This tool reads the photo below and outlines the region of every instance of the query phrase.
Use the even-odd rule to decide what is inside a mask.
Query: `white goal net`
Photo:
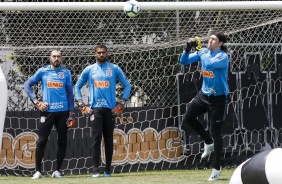
[[[282,104],[281,78],[282,70],[282,10],[268,9],[226,9],[206,10],[142,10],[138,17],[130,18],[123,14],[123,10],[44,11],[4,10],[0,11],[0,52],[1,66],[6,76],[8,87],[8,104],[0,158],[0,174],[29,175],[35,171],[35,148],[37,136],[39,116],[23,89],[23,84],[38,68],[49,64],[48,57],[52,49],[61,47],[64,59],[63,64],[73,72],[73,85],[84,68],[94,62],[93,51],[97,43],[104,43],[109,49],[109,60],[122,68],[132,85],[132,91],[125,112],[121,118],[116,119],[113,162],[113,172],[126,172],[159,169],[195,168],[211,167],[212,157],[201,161],[200,156],[203,149],[203,141],[192,131],[185,135],[179,127],[187,104],[202,84],[197,65],[180,66],[179,57],[183,50],[187,38],[197,36],[201,37],[205,47],[208,36],[215,31],[222,31],[227,35],[230,60],[229,82],[230,90],[227,118],[224,127],[224,167],[236,166],[235,156],[247,150],[253,153],[273,147],[279,147],[282,139],[281,118],[279,114]],[[63,166],[63,174],[88,173],[92,171],[90,128],[86,119],[78,115],[78,126],[69,130],[69,142],[67,154]],[[42,171],[49,174],[54,168],[56,156],[56,131],[52,130],[45,152]],[[9,0],[5,2],[38,2],[33,0],[26,1]],[[121,97],[121,86],[117,91],[117,98]],[[39,96],[41,90],[39,85],[35,90]],[[95,2],[90,0],[77,0],[76,2]],[[161,6],[162,2],[174,2],[163,0],[156,0]],[[206,123],[206,116],[202,116],[202,122]],[[100,166],[104,166],[104,154]],[[102,1],[105,2],[120,2],[114,0]],[[67,1],[49,1],[44,2],[69,2]],[[88,95],[86,91],[83,96],[87,99]],[[247,1],[247,4],[260,2]],[[206,2],[197,0],[188,2]],[[224,2],[213,0],[218,3]]]

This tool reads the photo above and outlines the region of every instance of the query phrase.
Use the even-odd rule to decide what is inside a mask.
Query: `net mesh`
[[[170,169],[188,167],[211,167],[212,156],[202,162],[199,158],[203,149],[203,141],[192,131],[183,136],[183,132],[179,127],[188,102],[200,87],[201,81],[197,66],[190,65],[185,68],[179,65],[179,57],[182,52],[188,37],[201,36],[204,47],[208,37],[213,31],[222,31],[227,35],[230,60],[230,68],[229,79],[230,89],[228,109],[228,115],[225,125],[223,158],[227,160],[226,166],[235,166],[233,156],[250,150],[254,152],[270,147],[280,146],[282,130],[279,124],[279,113],[276,109],[281,105],[281,77],[279,72],[282,35],[281,10],[232,10],[174,11],[142,11],[136,18],[129,18],[120,11],[2,11],[0,15],[0,57],[2,65],[8,84],[8,103],[0,162],[1,172],[8,174],[20,174],[29,175],[34,170],[36,130],[39,119],[34,107],[23,90],[23,84],[38,68],[49,64],[48,56],[53,48],[62,48],[64,60],[63,64],[73,72],[73,85],[84,68],[94,62],[93,53],[94,48],[97,43],[102,43],[108,46],[110,55],[108,60],[120,66],[132,84],[132,90],[126,111],[122,118],[116,120],[117,124],[115,131],[113,165],[113,172],[120,172],[159,169]],[[63,168],[64,174],[87,173],[91,172],[91,131],[83,117],[78,116],[78,127],[69,131],[69,148]],[[56,131],[53,129],[47,146],[43,164],[43,172],[50,172],[54,166],[56,157],[52,154],[56,149]],[[39,99],[41,94],[41,88],[39,84],[34,88]],[[117,98],[121,97],[123,87],[119,85],[117,89]],[[83,90],[84,100],[88,97],[87,90]],[[204,124],[208,117],[200,117]]]

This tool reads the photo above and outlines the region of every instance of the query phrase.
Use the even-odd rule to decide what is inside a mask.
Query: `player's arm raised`
[[[199,37],[194,37],[196,38],[189,38],[187,42],[186,43],[186,47],[182,54],[180,58],[180,64],[187,65],[191,63],[199,61],[200,58],[198,54],[196,53],[190,53],[192,48],[195,48],[197,51],[202,50],[201,45],[201,41]]]

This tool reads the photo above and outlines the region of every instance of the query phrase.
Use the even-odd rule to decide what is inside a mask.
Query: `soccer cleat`
[[[38,179],[42,177],[41,173],[38,171],[33,175],[32,179]]]
[[[214,143],[210,144],[204,144],[204,151],[201,156],[201,158],[204,158],[210,155],[211,152],[214,148]]]
[[[61,172],[58,172],[57,170],[53,172],[51,177],[54,178],[61,178],[62,177],[60,173]]]
[[[213,168],[212,171],[212,172],[208,180],[209,181],[219,180],[218,179],[221,173],[221,169],[219,170],[217,170]]]
[[[111,174],[109,173],[104,172],[104,177],[111,177]]]
[[[93,173],[91,177],[94,178],[98,178],[99,177],[99,173],[94,173],[94,175]]]

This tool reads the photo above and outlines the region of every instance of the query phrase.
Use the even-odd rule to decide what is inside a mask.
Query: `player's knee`
[[[192,119],[192,117],[188,115],[185,115],[183,118],[182,124],[184,125],[187,124],[187,126]]]
[[[43,146],[44,147],[47,143],[48,139],[43,137],[40,137],[37,141],[37,145],[38,147],[42,147]]]
[[[188,131],[189,128],[188,123],[183,121],[181,125],[181,129],[185,131]]]
[[[100,132],[96,131],[98,132],[92,132],[93,138],[98,139],[102,139],[102,132]]]
[[[188,125],[186,126],[191,125],[192,125],[196,123],[197,123],[197,119],[193,116],[185,116],[183,120],[183,125]]]
[[[211,125],[216,126],[214,127],[221,126],[223,124],[225,117],[219,116],[213,116],[212,118],[211,116],[210,122],[211,120]]]

